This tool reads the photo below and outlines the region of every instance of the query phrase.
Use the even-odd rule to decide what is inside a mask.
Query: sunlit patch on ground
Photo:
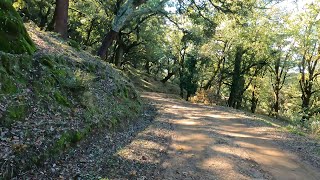
[[[226,119],[234,119],[238,117],[223,114],[209,114],[205,116],[213,118]]]
[[[161,165],[165,169],[162,176],[165,179],[274,179],[273,176],[278,177],[295,178],[308,176],[308,170],[304,169],[300,172],[296,172],[300,162],[296,161],[297,157],[289,155],[285,152],[274,145],[270,136],[264,132],[264,128],[269,128],[255,118],[236,112],[226,112],[224,108],[220,107],[207,107],[189,103],[164,99],[155,96],[156,101],[164,105],[165,108],[161,109],[162,114],[161,117],[169,119],[175,128],[172,145],[171,145],[168,159]],[[311,179],[316,176],[310,175]]]
[[[183,121],[174,121],[174,124],[189,125],[187,126],[197,125],[200,123],[198,122],[197,122],[190,120],[187,120]]]

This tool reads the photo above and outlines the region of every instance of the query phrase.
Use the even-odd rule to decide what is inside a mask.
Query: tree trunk
[[[68,14],[69,0],[56,0],[56,4],[54,25],[54,31],[58,33],[59,33],[62,38],[65,39],[69,36],[67,35],[68,27]]]
[[[119,33],[113,30],[112,30],[108,32],[105,37],[98,51],[98,56],[102,57],[100,58],[102,59],[106,59],[108,54],[107,53],[108,48],[112,45],[113,41],[117,39],[118,34]]]
[[[244,75],[240,75],[240,77],[238,81],[239,81],[238,83],[238,87],[237,94],[235,100],[235,104],[234,108],[239,109],[241,108],[242,103],[243,99],[243,95],[246,89],[244,88],[245,80],[243,76]]]
[[[121,41],[118,45],[117,50],[116,48],[116,53],[114,63],[118,68],[120,67],[123,61],[124,49],[122,42]]]
[[[307,59],[307,56],[305,55],[302,60],[302,62],[299,68],[300,70],[301,78],[299,81],[299,83],[302,94],[301,98],[302,102],[301,107],[302,107],[303,115],[301,119],[301,123],[303,126],[307,122],[308,122],[312,114],[313,113],[309,111],[312,105],[312,101],[311,100],[314,92],[313,87],[314,82],[320,73],[317,73],[316,70],[317,65],[320,60],[320,58],[318,58],[312,61],[312,59]],[[318,50],[318,56],[320,53],[320,47]],[[308,74],[306,73],[306,69],[308,70]]]
[[[99,50],[97,54],[103,59],[106,59],[107,55],[107,51],[108,49],[112,44],[121,30],[129,20],[131,20],[135,14],[137,7],[146,2],[146,0],[127,0],[120,8],[116,16],[113,21],[112,28],[106,35]]]
[[[186,100],[187,101],[189,101],[189,99],[191,95],[189,91],[187,91]]]
[[[256,86],[254,86],[254,88],[252,92],[251,105],[251,112],[254,113],[255,113],[258,101],[258,98],[256,96],[256,92],[255,94],[256,90]]]
[[[218,76],[217,89],[216,93],[217,97],[221,97],[221,89],[223,81],[223,70],[224,72],[226,58],[223,58],[222,64],[222,68],[221,68]]]
[[[207,90],[211,88],[212,82],[213,82],[216,75],[216,73],[214,73],[214,74],[203,87],[204,90]]]
[[[241,69],[242,57],[244,53],[244,51],[242,47],[238,46],[236,52],[233,74],[231,87],[230,88],[230,93],[228,101],[228,106],[235,108],[240,106],[236,104],[239,103],[241,103],[241,101],[239,101],[239,97],[237,97],[241,94],[242,88],[241,90],[241,85],[243,77],[241,77]]]
[[[179,72],[179,77],[180,75],[179,79],[180,79],[179,85],[180,91],[180,97],[183,98],[184,96],[183,88],[184,86],[183,82],[184,84],[183,80],[184,76],[183,69],[182,68],[184,67],[180,67]]]
[[[303,115],[301,119],[301,122],[304,126],[305,122],[308,122],[310,118],[310,105],[311,95],[312,97],[311,89],[309,92],[308,87],[305,91],[305,92],[301,97],[302,101],[302,105],[301,106],[303,111]]]
[[[217,89],[216,93],[217,97],[219,97],[220,99],[221,95],[221,88],[223,80],[222,76],[222,72],[219,76],[217,84]]]
[[[275,97],[274,110],[276,117],[277,119],[279,115],[280,106],[279,99],[280,92],[279,88],[276,88],[275,91]]]
[[[88,30],[87,31],[87,35],[86,40],[84,44],[88,46],[89,46],[90,42],[89,44],[90,40],[91,34],[94,26],[97,19],[95,18],[93,18],[90,23],[90,26]]]
[[[174,74],[175,73],[169,72],[167,76],[162,80],[161,81],[162,83],[166,83]]]
[[[147,59],[145,63],[144,68],[145,69],[147,74],[150,74],[150,61]]]

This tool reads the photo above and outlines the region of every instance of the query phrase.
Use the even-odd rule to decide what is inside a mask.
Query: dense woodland
[[[197,93],[203,93],[216,100],[221,99],[225,100],[228,106],[239,109],[247,109],[254,113],[257,111],[275,117],[289,119],[299,124],[307,126],[312,125],[319,126],[319,107],[320,88],[318,78],[320,74],[320,49],[319,45],[320,1],[314,1],[309,3],[273,1],[266,0],[232,1],[210,0],[206,1],[130,0],[114,0],[110,1],[92,0],[69,1],[65,0],[18,0],[12,3],[25,22],[32,21],[44,31],[54,31],[60,33],[63,38],[72,40],[72,45],[100,56],[102,61],[106,61],[114,64],[119,68],[128,65],[146,72],[165,83],[171,81],[179,84],[181,97],[188,99]]]

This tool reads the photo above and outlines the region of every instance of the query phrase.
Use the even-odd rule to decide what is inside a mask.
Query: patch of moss
[[[32,57],[29,55],[15,55],[7,53],[1,52],[0,50],[0,69],[3,69],[0,71],[7,73],[7,74],[16,76],[18,75],[20,76],[24,74],[22,73],[29,72],[32,67]]]
[[[26,116],[27,110],[27,106],[25,104],[21,103],[16,103],[12,105],[8,107],[8,108],[4,115],[0,120],[0,125],[7,127],[9,127],[16,121],[23,121]]]
[[[125,88],[124,86],[123,91],[123,96],[126,98],[130,97],[129,96],[129,91],[126,86]]]
[[[56,65],[56,64],[53,59],[54,58],[52,58],[48,56],[45,56],[40,58],[40,63],[44,65],[45,66],[46,66],[51,69],[53,69]]]
[[[119,123],[119,119],[117,117],[113,117],[109,119],[109,127],[113,128],[117,127],[118,123]]]
[[[7,0],[3,0],[1,1],[0,2],[0,51],[1,51],[14,54],[18,54],[27,53],[32,54],[36,49],[35,45],[34,44],[28,34],[25,28],[22,20],[18,13],[17,13],[12,5],[12,2]]]
[[[289,125],[289,126],[286,127],[286,130],[291,133],[294,134],[301,136],[305,136],[306,134],[297,127]]]
[[[91,130],[93,128],[90,126],[85,127],[82,131],[78,130],[78,131],[71,130],[61,135],[61,136],[58,141],[54,144],[46,154],[45,156],[54,156],[61,152],[67,148],[83,139]]]
[[[81,46],[80,45],[77,41],[70,39],[68,42],[69,45],[74,48],[78,51],[82,50],[81,49]]]
[[[7,111],[8,113],[8,117],[11,119],[19,120],[23,120],[25,116],[26,112],[26,105],[21,104],[17,104],[19,105],[16,105],[9,107]]]
[[[6,74],[1,74],[0,76],[1,84],[0,82],[1,87],[0,92],[4,94],[12,94],[17,93],[18,89],[15,83],[14,84],[14,80],[9,76],[6,76]]]
[[[65,98],[64,94],[63,96],[61,92],[57,91],[55,91],[53,95],[56,101],[60,104],[67,107],[71,107],[71,104],[68,100],[66,96]]]

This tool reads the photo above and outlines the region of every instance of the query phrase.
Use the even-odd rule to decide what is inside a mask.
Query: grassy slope
[[[0,52],[0,159],[0,177],[9,178],[26,169],[33,168],[58,155],[91,132],[99,128],[104,127],[111,129],[121,124],[126,124],[125,120],[138,115],[141,109],[141,102],[138,95],[133,86],[121,73],[105,63],[85,52],[74,49],[53,34],[42,32],[32,25],[26,25],[30,35],[39,50],[32,56],[28,55],[16,55]]]
[[[133,83],[137,89],[137,90],[141,91],[154,92],[163,93],[173,95],[177,98],[180,99],[180,90],[178,85],[173,83],[169,81],[165,83],[163,83],[159,80],[156,79],[148,74],[144,72],[142,72],[129,66],[126,66],[124,72]]]

